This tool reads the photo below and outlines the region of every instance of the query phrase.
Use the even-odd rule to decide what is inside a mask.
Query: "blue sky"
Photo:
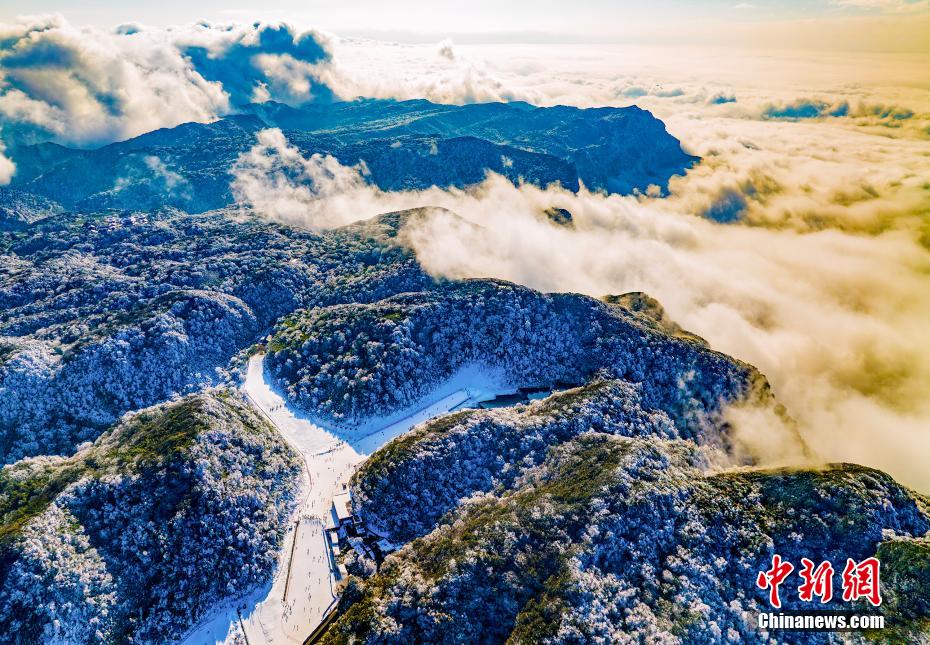
[[[644,42],[668,39],[713,41],[716,36],[727,37],[734,25],[750,32],[761,30],[776,33],[800,22],[819,26],[810,28],[813,32],[840,29],[853,41],[873,24],[883,25],[892,35],[913,22],[915,13],[924,19],[930,9],[930,0],[784,0],[775,2],[760,0],[655,0],[651,2],[633,2],[626,0],[579,0],[567,3],[563,0],[479,0],[425,3],[418,0],[395,0],[388,3],[372,0],[337,3],[317,0],[267,0],[261,3],[212,0],[194,3],[183,0],[162,0],[156,3],[109,0],[85,0],[79,3],[59,0],[4,0],[0,9],[0,21],[11,21],[22,14],[61,13],[75,24],[111,25],[126,22],[140,22],[152,25],[182,24],[201,19],[222,22],[252,20],[282,20],[325,29],[344,35],[365,35],[405,41],[429,40],[439,36],[458,36],[460,40],[619,40]]]

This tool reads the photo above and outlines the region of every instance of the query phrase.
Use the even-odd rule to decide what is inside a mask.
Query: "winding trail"
[[[503,390],[494,378],[475,368],[466,368],[416,404],[394,415],[372,419],[352,428],[336,427],[314,420],[290,407],[272,384],[264,369],[264,354],[250,358],[246,378],[241,389],[250,403],[269,419],[285,440],[302,456],[304,463],[296,512],[281,548],[278,566],[272,581],[242,597],[219,604],[181,641],[186,645],[214,645],[245,640],[252,645],[301,643],[323,619],[335,600],[336,574],[324,533],[325,526],[331,522],[331,497],[343,489],[357,466],[370,454],[392,439],[422,422],[468,403],[490,399]]]

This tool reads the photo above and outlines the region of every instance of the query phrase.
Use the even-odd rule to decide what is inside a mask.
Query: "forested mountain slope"
[[[767,591],[755,587],[756,575],[770,567],[774,553],[799,566],[802,557],[842,565],[878,554],[882,564],[882,613],[888,618],[888,631],[870,637],[917,642],[926,638],[930,567],[928,500],[905,489],[881,472],[847,463],[812,469],[719,471],[711,466],[714,451],[674,437],[667,419],[643,423],[619,397],[611,399],[626,413],[597,414],[605,385],[595,385],[568,396],[585,398],[562,409],[568,415],[582,414],[575,432],[564,432],[550,408],[565,405],[557,398],[532,404],[525,412],[514,414],[481,412],[439,419],[390,444],[365,464],[353,482],[362,519],[398,542],[413,540],[386,560],[376,575],[350,580],[337,621],[326,630],[323,642],[639,643],[752,642],[771,637],[776,642],[824,643],[863,640],[862,634],[826,632],[760,632],[756,622],[758,611],[772,611]],[[783,609],[876,611],[864,601],[842,603],[841,576],[836,572],[832,603],[814,606],[797,600],[797,574],[782,587]],[[500,453],[483,448],[500,445]]]
[[[0,629],[6,643],[163,642],[177,638],[220,598],[240,594],[271,576],[287,519],[294,506],[299,467],[296,456],[260,414],[229,391],[206,392],[132,414],[71,457],[40,457],[23,460],[0,469]]]
[[[67,454],[80,442],[93,439],[123,413],[224,381],[230,358],[259,339],[261,332],[282,316],[302,306],[376,300],[398,292],[418,290],[431,282],[408,252],[350,232],[312,234],[228,211],[196,215],[169,210],[143,215],[61,215],[48,218],[24,231],[5,234],[0,240],[4,247],[0,260],[0,459],[5,461],[36,454]]]

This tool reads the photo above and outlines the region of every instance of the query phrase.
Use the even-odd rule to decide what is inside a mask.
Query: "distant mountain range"
[[[10,151],[18,166],[11,188],[19,189],[18,204],[26,193],[49,200],[70,211],[145,210],[170,205],[194,214],[233,204],[229,170],[239,156],[256,144],[256,132],[269,127],[279,127],[305,157],[315,153],[334,156],[345,166],[364,161],[369,171],[368,181],[384,190],[421,189],[433,186],[461,188],[480,182],[490,170],[517,183],[521,181],[540,186],[556,183],[576,192],[582,182],[588,189],[623,194],[644,191],[653,185],[665,188],[671,176],[684,173],[696,161],[650,112],[635,107],[615,108],[535,107],[525,103],[490,103],[459,106],[438,104],[427,101],[361,100],[293,108],[279,103],[252,104],[241,113],[208,124],[188,123],[91,150],[74,149],[51,143],[13,146]],[[11,198],[2,193],[0,206]],[[43,212],[52,212],[45,203]]]

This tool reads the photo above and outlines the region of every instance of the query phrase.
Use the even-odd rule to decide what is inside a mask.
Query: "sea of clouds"
[[[473,189],[388,193],[369,186],[364,165],[346,167],[329,157],[303,157],[278,130],[265,130],[232,169],[232,188],[239,202],[273,219],[311,228],[333,227],[399,208],[432,205],[454,210],[461,220],[438,213],[404,232],[427,269],[444,276],[496,276],[545,290],[603,294],[642,290],[660,299],[674,319],[719,349],[758,366],[798,424],[805,439],[822,461],[852,461],[877,466],[925,492],[930,491],[930,333],[930,62],[926,56],[688,50],[572,45],[417,46],[348,39],[282,25],[216,26],[207,23],[161,31],[129,25],[110,31],[72,26],[56,17],[0,27],[0,126],[7,144],[44,137],[71,145],[95,145],[190,120],[210,121],[249,101],[278,100],[293,104],[357,97],[425,98],[445,102],[524,100],[543,105],[639,105],[653,111],[702,163],[669,186],[669,196],[615,196],[513,185],[494,175]],[[732,411],[741,434],[776,463],[788,450],[765,444],[767,426],[779,422],[746,409]],[[540,215],[550,205],[569,209],[574,217],[571,228],[556,226]],[[14,162],[0,153],[0,181],[11,176]]]
[[[597,296],[641,290],[658,298],[677,322],[708,340],[714,348],[759,366],[800,427],[801,434],[820,461],[849,461],[881,467],[920,490],[930,490],[925,464],[930,452],[926,439],[930,421],[930,337],[925,333],[930,314],[930,255],[909,230],[892,230],[870,235],[827,228],[816,232],[718,222],[680,212],[674,202],[514,185],[500,176],[490,176],[483,184],[467,190],[383,191],[364,181],[364,167],[345,167],[329,156],[302,157],[278,130],[267,130],[234,167],[234,191],[240,201],[279,222],[315,229],[339,226],[385,212],[426,205],[449,209],[459,218],[440,210],[403,230],[401,236],[431,273],[449,277],[499,277],[546,291],[572,291]],[[772,443],[770,437],[789,437],[776,416],[750,409],[732,410],[732,419],[746,447],[766,464],[780,463],[798,452],[796,446]],[[552,207],[568,209],[574,217],[571,228],[554,224],[542,213]]]

